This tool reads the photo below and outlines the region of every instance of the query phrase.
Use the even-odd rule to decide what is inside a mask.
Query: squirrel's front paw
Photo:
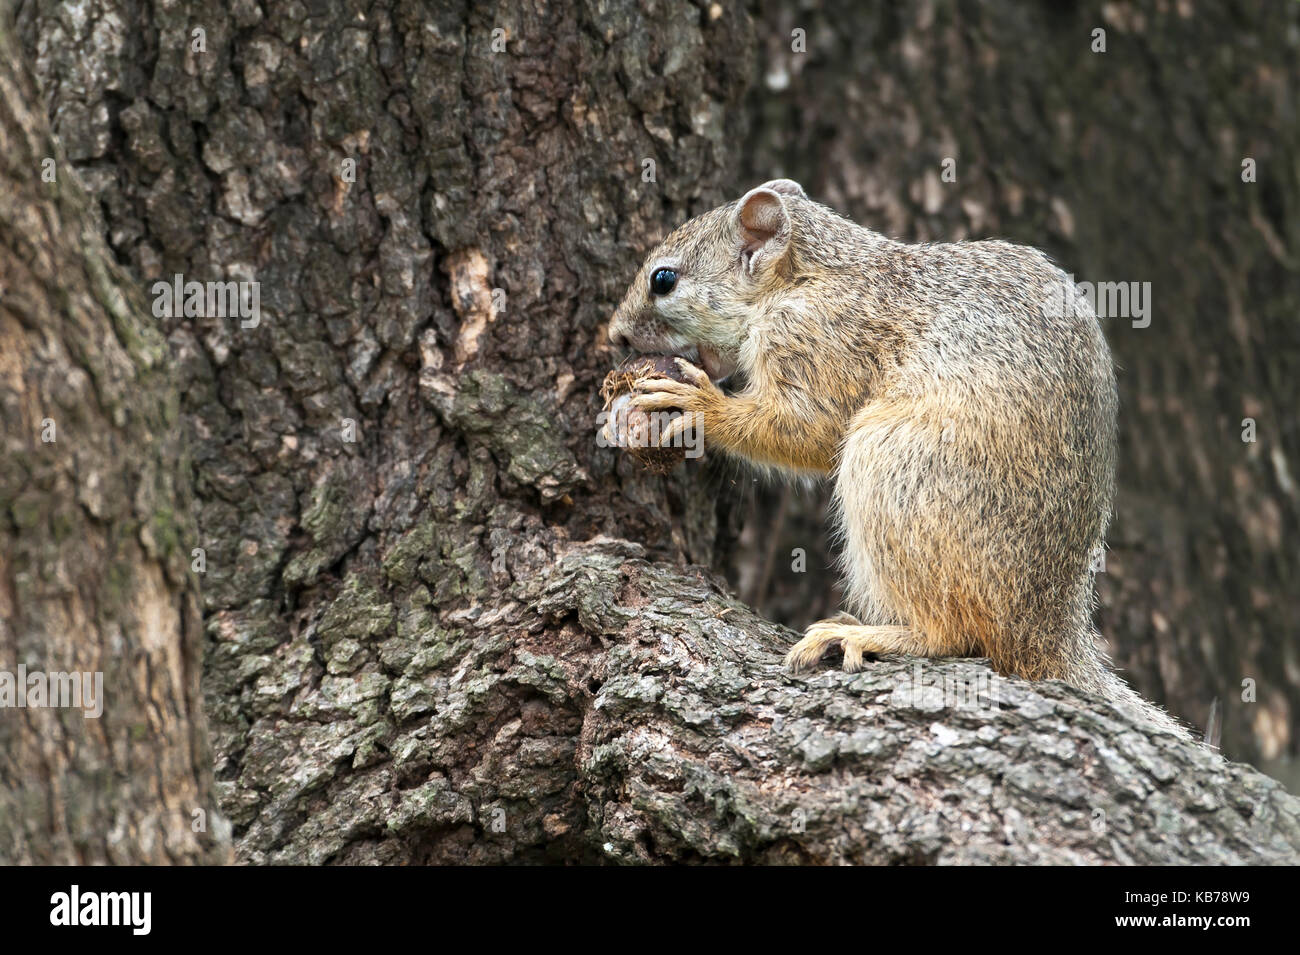
[[[674,409],[686,412],[700,412],[708,410],[715,400],[723,398],[723,394],[703,370],[681,358],[675,358],[685,381],[659,377],[646,377],[636,381],[633,405],[643,411]]]
[[[661,435],[660,444],[666,444],[688,427],[703,427],[703,418],[717,409],[718,403],[725,400],[725,396],[704,371],[682,358],[675,359],[686,381],[667,378],[645,378],[637,380],[630,404],[632,409],[646,413],[664,410],[677,410],[683,412]]]

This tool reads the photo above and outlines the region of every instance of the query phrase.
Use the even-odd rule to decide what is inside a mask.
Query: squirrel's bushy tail
[[[1078,681],[1076,685],[1094,689],[1127,715],[1153,729],[1171,733],[1181,739],[1190,741],[1194,738],[1192,730],[1172,716],[1161,707],[1143,698],[1126,683],[1108,665],[1109,661],[1099,653],[1088,668],[1092,671]]]

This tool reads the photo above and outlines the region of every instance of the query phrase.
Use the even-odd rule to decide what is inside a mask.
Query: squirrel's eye
[[[651,292],[656,295],[665,295],[671,292],[675,286],[677,279],[677,274],[675,270],[667,268],[660,268],[653,273],[651,279]]]

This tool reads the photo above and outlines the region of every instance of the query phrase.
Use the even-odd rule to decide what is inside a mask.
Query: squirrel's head
[[[684,223],[648,256],[609,326],[610,342],[643,353],[677,354],[699,363],[715,382],[729,376],[739,365],[742,345],[763,297],[781,283],[787,271],[793,230],[787,202],[808,198],[800,185],[781,178],[761,185],[740,199]]]

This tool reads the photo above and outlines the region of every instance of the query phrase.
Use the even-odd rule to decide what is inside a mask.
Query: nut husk
[[[630,357],[605,377],[601,390],[605,411],[610,414],[604,430],[607,439],[630,453],[646,468],[656,474],[667,474],[686,457],[687,449],[684,445],[661,447],[654,443],[670,422],[680,416],[680,411],[667,411],[668,417],[659,419],[659,430],[655,431],[646,412],[626,410],[637,380],[648,377],[663,377],[686,383],[686,379],[673,355],[642,356]]]

